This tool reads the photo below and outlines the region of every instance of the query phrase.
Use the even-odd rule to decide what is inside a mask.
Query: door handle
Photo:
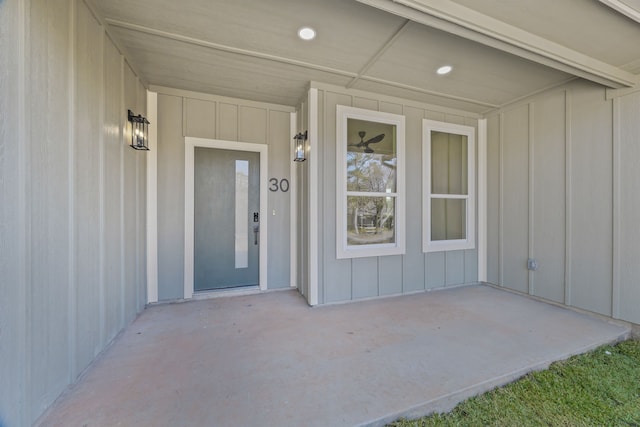
[[[253,227],[254,239],[254,245],[258,245],[258,241],[259,227],[258,225],[254,225]]]

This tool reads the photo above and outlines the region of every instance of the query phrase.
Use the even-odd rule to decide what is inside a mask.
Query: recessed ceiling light
[[[301,39],[306,40],[310,40],[314,39],[316,35],[316,31],[313,28],[309,27],[303,27],[298,30],[298,35]]]
[[[452,70],[452,66],[446,65],[437,69],[437,74],[441,75],[445,75],[451,72]]]

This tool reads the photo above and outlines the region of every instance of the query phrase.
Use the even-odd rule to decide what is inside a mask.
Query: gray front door
[[[200,291],[235,287],[259,285],[259,241],[260,237],[259,222],[259,153],[199,147],[195,147],[194,172],[194,291]]]

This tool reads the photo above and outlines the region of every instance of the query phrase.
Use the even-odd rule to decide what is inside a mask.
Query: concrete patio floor
[[[487,286],[477,285],[349,304],[310,308],[294,290],[149,307],[114,343],[38,423],[42,426],[359,426],[379,426],[403,416],[415,417],[435,411],[449,410],[460,400],[513,380],[530,371],[546,367],[550,362],[628,337],[630,328]]]

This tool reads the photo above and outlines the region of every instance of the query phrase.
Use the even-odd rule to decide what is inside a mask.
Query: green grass
[[[640,426],[640,341],[629,340],[614,346],[603,346],[592,352],[552,364],[547,370],[529,374],[515,382],[462,402],[448,414],[437,414],[416,420],[401,419],[387,426],[392,427],[461,426]]]

